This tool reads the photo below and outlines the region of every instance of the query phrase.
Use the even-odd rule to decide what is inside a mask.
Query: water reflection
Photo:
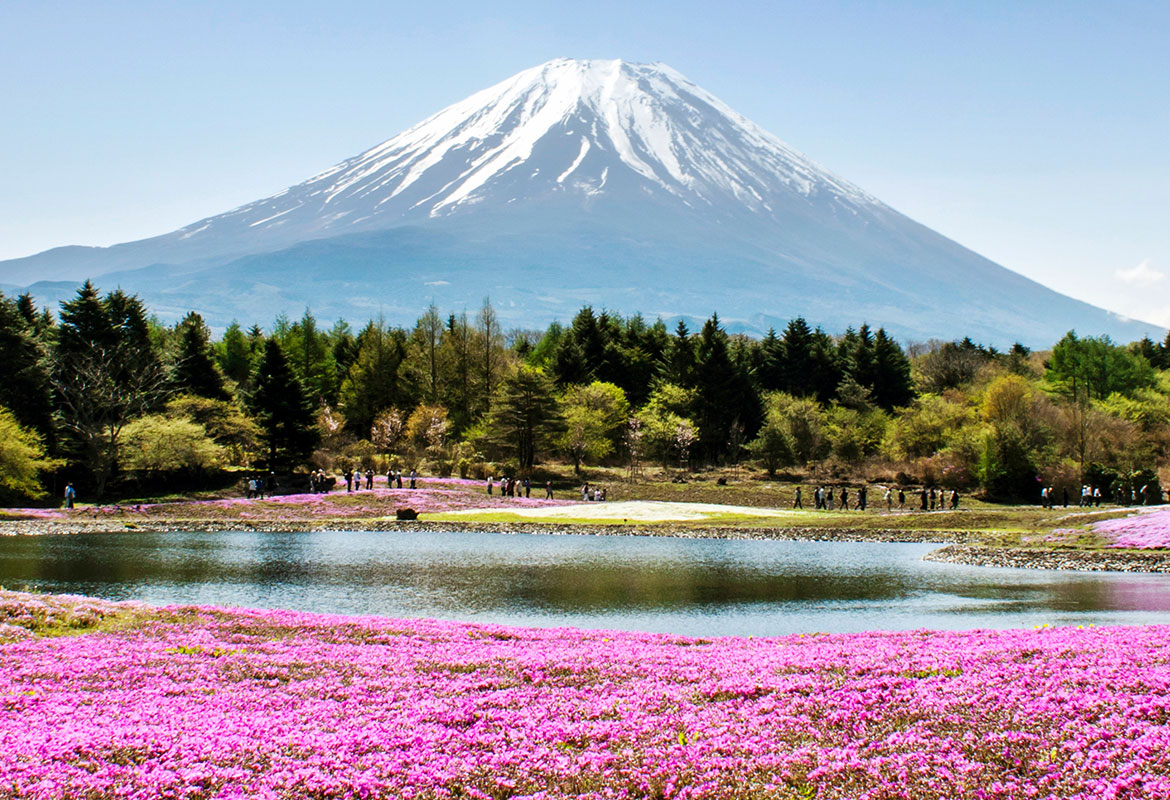
[[[1006,627],[1069,623],[1123,624],[1169,621],[1170,577],[983,569],[920,561],[934,545],[906,544],[691,540],[642,537],[510,536],[493,534],[336,532],[207,534],[175,532],[49,537],[14,537],[0,541],[0,585],[168,603],[210,603],[364,614],[472,619],[531,625],[567,625],[712,635],[880,629]]]

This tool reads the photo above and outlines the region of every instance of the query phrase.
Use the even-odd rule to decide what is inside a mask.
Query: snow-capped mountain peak
[[[446,108],[400,134],[281,193],[182,229],[187,237],[219,235],[221,227],[247,227],[255,233],[300,238],[386,227],[464,212],[482,204],[493,206],[556,197],[594,204],[646,193],[697,208],[768,215],[797,198],[849,208],[880,204],[858,188],[824,170],[668,66],[611,60],[557,59],[519,73]]]

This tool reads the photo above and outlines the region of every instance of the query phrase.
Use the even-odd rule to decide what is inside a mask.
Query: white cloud
[[[1150,260],[1146,259],[1131,269],[1118,269],[1115,273],[1116,277],[1126,284],[1138,286],[1151,286],[1164,280],[1166,275],[1151,267]]]
[[[429,286],[441,286],[450,285],[450,281],[441,280],[432,281],[424,282],[424,285]]]

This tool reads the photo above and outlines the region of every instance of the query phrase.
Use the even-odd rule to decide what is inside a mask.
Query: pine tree
[[[180,334],[178,353],[172,371],[172,384],[177,392],[192,394],[210,399],[226,401],[230,399],[230,395],[225,388],[223,378],[212,357],[209,342],[209,332],[201,316],[192,311],[176,326]]]
[[[693,388],[695,384],[695,346],[685,321],[680,319],[677,324],[674,336],[671,338],[665,371],[666,382],[685,388]]]
[[[237,321],[233,321],[226,329],[222,338],[216,347],[216,354],[219,367],[226,376],[246,391],[249,387],[251,375],[253,371],[252,354],[249,342]]]
[[[313,407],[306,395],[304,388],[294,373],[279,343],[274,339],[268,339],[253,378],[254,389],[247,401],[261,428],[268,451],[268,468],[272,470],[293,468],[303,462],[312,452],[319,438],[314,422]]]
[[[699,428],[699,443],[702,456],[709,461],[717,460],[727,450],[733,425],[745,425],[743,415],[749,395],[754,398],[755,394],[732,360],[727,334],[720,325],[717,313],[705,322],[698,337],[694,375],[695,401],[693,417]]]
[[[0,294],[0,362],[3,366],[4,379],[0,381],[0,406],[9,410],[20,425],[35,430],[51,448],[53,442],[52,407],[47,355],[43,350],[34,327],[38,318],[33,307],[22,309],[19,300],[15,302]]]
[[[873,342],[874,377],[871,389],[873,401],[880,407],[887,411],[908,404],[915,395],[910,362],[896,341],[887,335],[883,328],[879,328]]]
[[[825,370],[826,365],[819,361],[825,356],[824,348],[816,352],[817,336],[809,327],[803,317],[797,317],[789,322],[782,338],[783,349],[782,382],[776,388],[798,397],[807,397],[819,394],[819,377]]]
[[[809,385],[814,396],[822,403],[827,404],[834,398],[844,372],[836,347],[831,337],[818,327],[812,334],[809,359]]]
[[[358,355],[341,388],[340,401],[348,429],[360,436],[366,436],[378,413],[389,407],[412,408],[419,399],[402,367],[406,356],[406,335],[401,329],[388,329],[382,320],[369,322],[357,338]]]
[[[60,425],[69,432],[75,463],[85,468],[92,477],[96,494],[101,495],[118,466],[119,438],[124,427],[133,418],[161,407],[168,393],[168,375],[156,354],[144,306],[138,298],[117,290],[100,299],[95,288],[88,281],[73,299],[62,304],[54,357],[53,385]]]
[[[516,372],[503,381],[499,394],[493,401],[488,422],[490,437],[500,448],[514,455],[522,473],[529,473],[534,465],[536,452],[551,444],[553,437],[565,428],[554,392],[553,384],[542,371],[521,363]]]

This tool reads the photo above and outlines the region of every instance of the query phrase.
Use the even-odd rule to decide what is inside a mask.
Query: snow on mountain
[[[225,229],[246,227],[281,238],[284,230],[297,239],[385,227],[462,214],[481,204],[506,204],[565,195],[587,203],[605,195],[649,195],[671,200],[693,209],[772,216],[793,197],[830,202],[851,213],[880,203],[856,187],[835,177],[664,64],[560,59],[525,71],[450,106],[404,132],[281,193],[182,229],[182,238],[215,238]]]
[[[972,336],[994,344],[1049,344],[1070,328],[1128,339],[1159,330],[1072,300],[989,261],[915,222],[808,159],[666,65],[606,60],[556,60],[534,67],[460,101],[373,148],[280,193],[160,236],[107,248],[63,248],[0,264],[0,283],[40,278],[33,293],[54,301],[72,292],[72,281],[88,277],[139,292],[165,318],[195,307],[215,324],[300,312],[309,304],[324,317],[364,317],[381,311],[397,322],[410,322],[428,301],[449,309],[476,308],[486,294],[501,300],[501,317],[517,325],[532,325],[570,317],[582,303],[653,316],[702,318],[714,311],[740,328],[757,331],[800,314],[833,331],[864,320],[910,338]]]

